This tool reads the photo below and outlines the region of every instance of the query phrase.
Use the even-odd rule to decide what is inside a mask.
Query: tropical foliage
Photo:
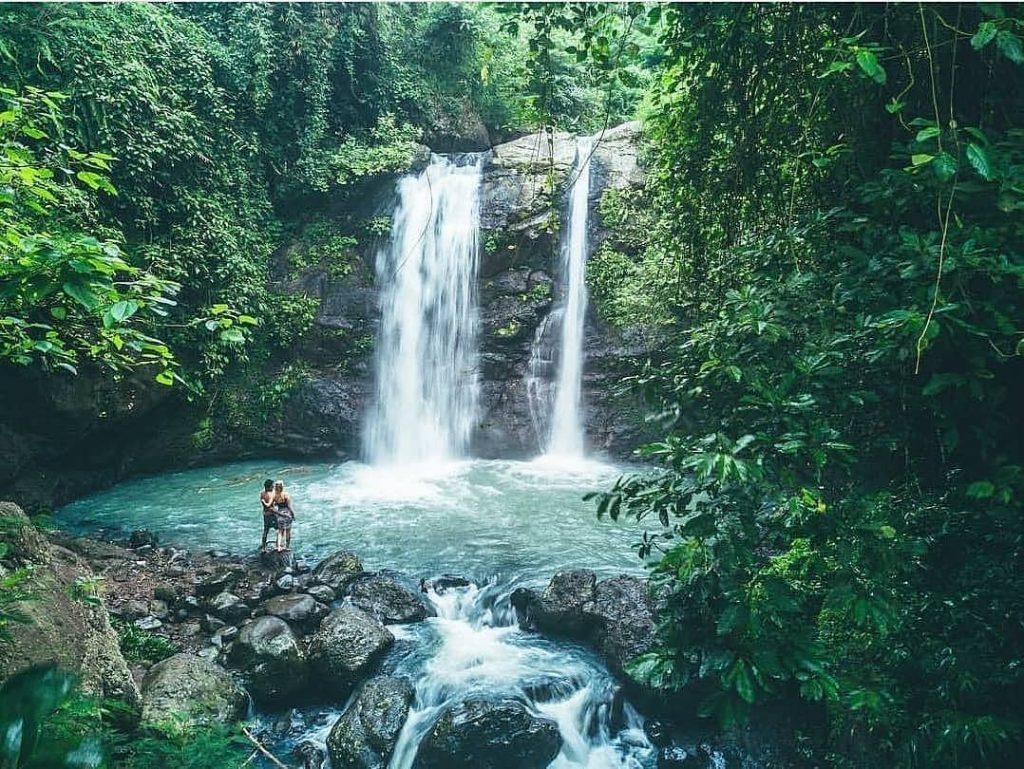
[[[611,242],[595,290],[610,321],[660,323],[671,343],[630,382],[648,397],[666,437],[642,450],[661,470],[623,479],[598,501],[601,515],[636,517],[650,523],[639,553],[657,557],[653,572],[666,600],[657,649],[633,663],[634,676],[662,685],[704,692],[702,712],[733,724],[759,705],[797,697],[821,703],[828,714],[829,736],[814,755],[836,766],[974,766],[1007,764],[1020,743],[1022,724],[1022,494],[1024,347],[1024,137],[1017,119],[1024,105],[1023,19],[1010,6],[746,6],[652,7],[668,56],[650,103],[646,131],[652,179],[633,199],[605,200],[620,219],[644,224]],[[662,280],[617,280],[648,273]]]

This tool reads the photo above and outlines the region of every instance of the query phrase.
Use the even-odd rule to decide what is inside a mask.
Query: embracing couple
[[[275,551],[280,552],[290,551],[291,539],[291,529],[295,516],[290,497],[285,491],[283,482],[267,479],[264,483],[264,488],[260,495],[263,514],[263,529],[261,551],[266,553],[268,532],[272,528],[277,530]]]

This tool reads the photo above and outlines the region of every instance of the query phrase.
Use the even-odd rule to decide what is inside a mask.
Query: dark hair
[[[264,482],[264,491],[271,491],[274,486],[274,481],[271,479],[266,479]]]

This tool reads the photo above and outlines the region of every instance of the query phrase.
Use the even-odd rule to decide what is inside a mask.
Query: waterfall
[[[376,266],[382,314],[377,353],[377,395],[364,438],[365,455],[373,465],[401,465],[457,458],[465,453],[476,418],[478,396],[476,279],[478,269],[479,195],[483,156],[472,154],[466,162],[434,155],[424,171],[402,178],[398,184],[398,204],[394,214],[389,244],[378,252]]]
[[[550,424],[545,453],[557,457],[578,458],[584,455],[584,432],[581,411],[584,324],[587,306],[586,265],[588,250],[589,199],[591,157],[594,145],[593,138],[581,137],[577,139],[577,159],[573,170],[574,179],[570,194],[566,231],[567,235],[562,244],[562,268],[563,296],[559,307],[550,316],[560,322],[560,338],[558,364],[554,384],[554,396],[550,414]],[[527,383],[531,399],[531,411],[536,411],[535,402],[538,398],[540,370],[547,356],[543,352],[548,329],[542,326],[535,340]],[[535,425],[543,421],[535,418]]]

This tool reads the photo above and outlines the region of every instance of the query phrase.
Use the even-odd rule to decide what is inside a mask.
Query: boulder
[[[229,723],[239,719],[245,714],[248,698],[229,673],[217,664],[194,655],[181,653],[159,662],[148,671],[142,683],[142,725],[150,726],[181,718],[191,722],[207,724],[214,722]]]
[[[458,588],[469,587],[471,584],[470,580],[457,575],[444,574],[433,578],[421,580],[420,586],[422,592],[432,591],[440,595],[449,590]]]
[[[656,627],[655,607],[646,581],[635,577],[624,575],[597,582],[594,612],[601,622],[597,648],[605,658],[613,662],[613,667],[621,671],[625,662],[648,651],[655,639]]]
[[[209,601],[208,608],[210,613],[230,623],[235,623],[250,616],[251,607],[235,594],[225,591],[216,595]]]
[[[376,574],[356,580],[349,588],[349,594],[352,604],[373,615],[383,623],[390,624],[418,622],[436,613],[420,594],[403,585],[395,579],[384,574]]]
[[[614,672],[622,673],[626,662],[648,650],[654,642],[656,626],[655,608],[644,579],[624,575],[601,581],[589,569],[557,573],[541,595],[530,589],[517,589],[511,597],[521,627],[584,641],[600,652]]]
[[[66,548],[50,544],[18,506],[8,502],[0,502],[0,522],[8,549],[0,566],[0,576],[17,567],[31,567],[33,571],[28,586],[33,598],[12,607],[24,616],[25,622],[10,623],[5,628],[8,637],[0,646],[0,681],[29,667],[53,664],[73,674],[80,680],[80,691],[87,695],[118,700],[135,709],[141,702],[140,693],[119,647],[118,637],[111,626],[108,613],[102,604],[75,598],[77,586],[94,579],[93,573],[80,557]]]
[[[358,577],[363,573],[361,561],[355,554],[347,551],[337,551],[320,562],[313,570],[312,575],[315,583],[329,586],[338,593],[342,592]]]
[[[316,601],[312,596],[305,594],[288,594],[272,598],[265,603],[263,607],[267,614],[276,616],[297,627],[311,629],[316,626],[319,622],[329,611],[328,607]]]
[[[557,724],[550,719],[534,716],[519,701],[475,699],[458,704],[443,714],[421,743],[413,769],[545,769],[559,752],[561,741]]]
[[[232,663],[241,669],[247,680],[250,693],[259,702],[266,705],[278,705],[297,696],[309,682],[306,655],[294,633],[285,621],[277,617],[267,615],[258,618],[243,627],[231,647],[230,658]]]
[[[299,766],[303,769],[324,769],[327,765],[327,754],[323,747],[310,740],[305,740],[297,745],[293,752],[294,756],[299,760]]]
[[[201,597],[211,597],[223,592],[230,590],[237,580],[238,576],[236,573],[229,571],[222,571],[209,576],[197,578],[194,584],[195,595]]]
[[[130,535],[128,543],[132,549],[136,549],[148,546],[155,547],[158,541],[157,535],[147,529],[135,529]]]
[[[309,642],[309,657],[315,679],[333,699],[343,699],[365,673],[394,642],[394,637],[375,617],[352,605],[346,604],[329,613]]]
[[[318,602],[328,605],[334,601],[336,597],[335,591],[330,587],[326,585],[314,585],[306,589],[306,593],[314,598]]]
[[[260,564],[266,568],[275,571],[279,571],[289,567],[292,561],[292,554],[289,552],[279,552],[275,550],[260,551],[259,558]],[[273,529],[270,533],[273,534]]]
[[[414,694],[412,684],[405,678],[378,676],[366,682],[355,700],[334,725],[327,740],[327,746],[333,769],[385,769],[387,765],[399,733],[406,719]]]

